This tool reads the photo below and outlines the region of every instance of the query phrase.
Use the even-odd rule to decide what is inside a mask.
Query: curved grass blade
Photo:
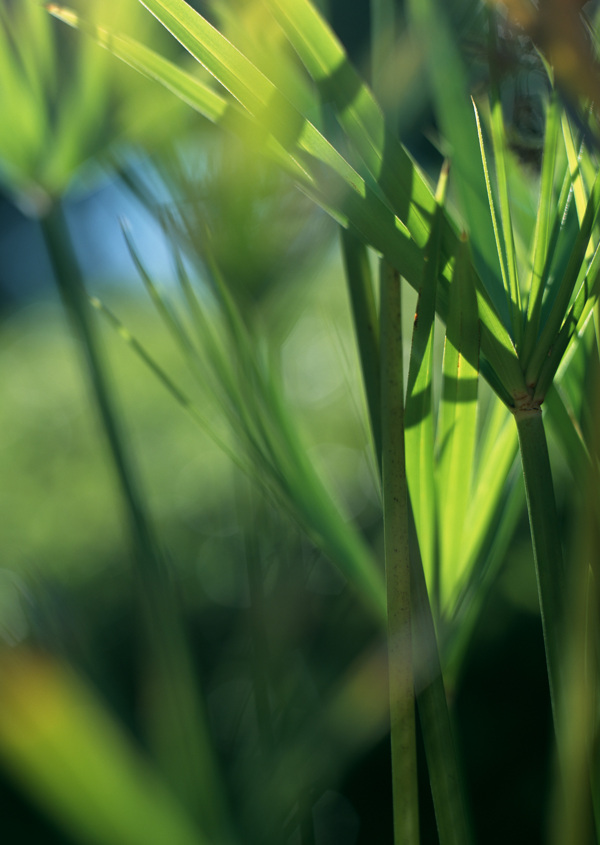
[[[307,454],[296,425],[285,406],[279,385],[273,373],[261,366],[251,339],[210,251],[210,243],[204,236],[199,246],[210,269],[214,288],[219,294],[219,325],[226,334],[220,342],[216,337],[214,327],[215,317],[209,318],[198,301],[189,300],[194,294],[173,238],[178,276],[197,328],[199,340],[205,344],[207,353],[204,360],[199,358],[181,324],[163,301],[130,241],[130,248],[147,287],[167,327],[181,347],[200,383],[209,387],[215,396],[230,426],[244,446],[247,455],[242,464],[250,468],[250,475],[281,504],[282,500],[291,514],[339,569],[358,594],[378,622],[383,623],[386,617],[384,581],[370,551],[356,529],[345,520]]]
[[[266,127],[286,150],[298,149],[328,165],[338,176],[364,194],[364,183],[348,163],[305,116],[288,100],[284,97],[279,88],[250,62],[242,53],[205,19],[182,0],[140,0],[206,70],[218,80],[254,117],[259,125]]]
[[[424,247],[428,239],[435,206],[433,195],[419,169],[385,123],[384,117],[372,94],[352,66],[341,44],[327,23],[308,0],[266,0],[301,59],[320,88],[324,99],[334,104],[340,123],[394,210],[407,226],[417,244]],[[511,340],[479,278],[477,278],[480,320],[482,325],[482,349],[496,371],[503,400],[509,404],[526,389]],[[442,247],[444,276],[438,295],[439,314],[446,320],[448,289],[446,279],[450,277],[447,261],[456,251],[457,235],[444,214],[442,229]],[[420,283],[406,276],[402,266],[395,264],[414,288]],[[476,215],[476,222],[479,226],[482,218]]]
[[[296,123],[301,122],[302,129],[294,136],[289,132],[281,134],[281,121],[270,121],[264,113],[265,125],[257,126],[248,113],[214,94],[207,87],[151,51],[109,33],[87,28],[107,49],[113,49],[124,60],[177,93],[206,116],[240,135],[255,148],[262,143],[269,153],[275,148],[277,159],[294,177],[305,192],[343,225],[352,229],[364,242],[380,252],[396,267],[413,287],[418,287],[422,274],[423,254],[404,224],[390,210],[380,197],[318,132],[315,128],[296,113]],[[513,344],[486,291],[478,284],[478,304],[482,330],[482,351],[495,371],[495,384],[507,404],[513,404],[514,398],[526,392],[523,378]],[[448,304],[448,279],[452,268],[446,264],[437,299],[441,318],[446,319]],[[53,14],[73,26],[85,26],[77,15],[54,4],[48,4]],[[236,91],[241,97],[246,87],[236,85]],[[222,66],[217,58],[213,64],[216,71]],[[228,68],[225,77],[230,80],[232,73]],[[285,108],[288,112],[293,108],[289,102]],[[229,44],[228,55],[235,49]]]
[[[433,194],[425,179],[406,151],[386,125],[384,116],[371,91],[352,66],[342,45],[326,21],[308,0],[265,0],[319,88],[323,101],[333,104],[340,124],[395,212],[406,224],[417,245],[424,246],[427,240],[435,207]],[[456,243],[455,234],[450,243]],[[450,237],[450,229],[445,233]]]

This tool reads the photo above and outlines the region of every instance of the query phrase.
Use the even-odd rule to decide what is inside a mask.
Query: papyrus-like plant
[[[286,503],[344,572],[367,603],[388,624],[396,843],[419,842],[413,696],[417,696],[441,843],[470,841],[436,645],[448,670],[456,659],[458,623],[468,621],[499,548],[509,540],[517,493],[510,474],[518,443],[523,467],[560,763],[570,760],[558,717],[565,686],[562,648],[567,583],[541,404],[548,399],[562,443],[594,477],[596,458],[570,416],[564,395],[554,389],[584,333],[591,331],[600,265],[597,232],[600,192],[595,150],[584,134],[596,132],[594,113],[574,123],[553,88],[553,68],[548,64],[548,98],[537,216],[531,233],[520,228],[510,198],[519,175],[507,143],[498,79],[492,79],[489,94],[474,103],[446,8],[435,0],[408,2],[411,30],[428,79],[449,161],[454,205],[447,204],[444,173],[437,191],[408,154],[373,93],[354,68],[326,20],[308,0],[257,0],[256,8],[277,34],[275,62],[224,12],[220,30],[182,0],[142,0],[144,5],[219,85],[164,57],[141,40],[52,3],[46,6],[57,17],[91,35],[117,57],[169,90],[219,127],[240,137],[251,149],[273,160],[344,229],[344,251],[374,444],[382,476],[386,552],[387,604],[378,568],[360,538],[345,528],[317,477],[302,459],[302,450],[267,370],[257,368],[239,311],[225,284],[217,284],[219,309],[239,366],[230,366],[190,285],[180,253],[188,248],[174,224],[168,224],[184,294],[211,354],[231,418],[236,416],[244,434],[244,462],[265,478],[265,487],[284,494]],[[403,385],[400,277],[418,292],[406,394]],[[443,322],[445,335],[439,407],[434,389],[436,315]],[[483,427],[477,427],[479,374],[496,395]],[[424,571],[409,559],[409,491]],[[382,256],[378,317],[367,249]],[[180,341],[187,345],[185,332],[158,297],[158,304]],[[423,641],[433,646],[427,672],[418,659]],[[196,235],[201,259],[211,264],[210,243]],[[491,46],[498,33],[496,18],[490,14],[485,25]],[[499,544],[485,556],[492,527],[498,529]],[[137,260],[150,291],[155,290],[146,267]],[[595,789],[595,760],[587,782]],[[213,280],[219,280],[219,267],[211,266]],[[335,130],[323,112],[336,117]]]

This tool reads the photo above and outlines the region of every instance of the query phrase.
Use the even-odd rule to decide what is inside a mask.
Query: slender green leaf
[[[229,458],[248,473],[248,468],[243,465],[239,457],[231,449],[191,398],[182,391],[142,344],[112,311],[100,300],[96,297],[90,297],[90,303],[106,320],[124,342],[131,348],[133,352],[149,369],[175,400],[208,435]]]
[[[414,287],[418,286],[422,271],[422,253],[402,222],[390,210],[380,197],[309,123],[297,113],[294,118],[299,125],[296,134],[282,130],[281,119],[272,120],[264,112],[257,119],[264,120],[264,124],[254,128],[247,139],[256,147],[260,138],[268,151],[272,145],[268,139],[275,137],[280,162],[298,181],[302,189],[343,225],[348,226],[366,243],[382,253]],[[119,39],[104,30],[95,30],[96,35],[109,50],[115,42],[117,54],[139,70],[162,82],[176,91],[181,88],[180,97],[203,110],[207,105],[210,110],[206,116],[213,120],[217,114],[219,122],[241,135],[237,109],[232,112],[223,99],[219,102],[199,83],[201,90],[194,91],[194,79],[150,51],[133,47],[127,39]],[[494,383],[506,404],[513,404],[514,398],[526,392],[522,374],[512,342],[485,290],[479,284],[477,295],[482,329],[482,350],[496,373]],[[448,282],[442,277],[437,299],[441,318],[446,319],[448,298]],[[51,12],[75,27],[83,24],[74,13],[51,4]],[[227,66],[223,71],[225,79],[231,82],[237,94],[243,96],[246,86],[234,84],[235,73]],[[230,44],[226,55],[237,62],[238,52]],[[213,69],[217,72],[222,69],[222,62],[216,57]],[[242,74],[248,60],[243,58],[238,69]],[[254,123],[246,119],[243,128],[254,127]],[[204,56],[206,51],[201,44],[197,51]],[[450,276],[450,268],[447,264],[443,273]],[[285,108],[288,113],[293,107],[288,102]],[[213,31],[210,27],[207,31],[212,40]],[[168,13],[168,21],[176,28]]]
[[[474,100],[472,100],[476,120],[477,132],[488,200],[490,214],[501,274],[509,308],[512,316],[513,315],[512,304],[512,286],[509,277],[505,252],[505,243],[501,238],[501,233],[498,224],[495,207],[496,203],[494,196],[490,179],[484,141],[479,114],[477,107]]]
[[[474,116],[470,106],[466,76],[448,17],[448,7],[437,0],[411,0],[409,7],[416,33],[427,52],[429,74],[439,122],[444,136],[451,146],[451,170],[461,202],[461,210],[468,229],[474,263],[482,282],[505,326],[509,324],[509,317],[500,277],[496,251],[494,247],[494,236],[487,199],[485,183]]]
[[[492,63],[491,108],[491,131],[499,196],[504,248],[506,260],[512,329],[517,349],[521,347],[522,331],[521,296],[520,292],[514,234],[509,196],[509,182],[507,170],[507,147],[502,105],[498,82]],[[494,9],[490,7],[490,40],[495,40],[496,27]],[[493,42],[491,47],[495,49]]]
[[[465,571],[468,574],[477,561],[491,525],[500,505],[511,469],[516,459],[518,448],[517,433],[510,413],[501,402],[495,401],[493,409],[490,413],[483,432],[475,463],[471,500],[466,521],[468,528],[465,532],[463,554]]]
[[[419,170],[395,137],[386,126],[384,117],[372,94],[351,65],[341,44],[326,22],[308,0],[266,0],[319,88],[325,101],[333,103],[341,125],[394,210],[407,226],[417,244],[423,247],[428,239],[435,204],[431,191]],[[480,320],[482,324],[482,350],[496,371],[498,387],[505,402],[512,404],[514,396],[524,392],[524,383],[511,340],[481,282],[477,279]],[[458,240],[445,215],[442,230],[442,253],[445,259],[440,266],[449,278],[447,263],[456,250]],[[442,278],[437,300],[440,314],[445,320],[447,312],[447,281]],[[419,283],[407,276],[401,265],[395,264],[414,287]],[[475,214],[476,225],[481,226],[481,217]]]
[[[559,122],[558,102],[555,94],[551,99],[546,118],[546,128],[540,186],[540,194],[533,245],[533,259],[531,272],[526,289],[528,293],[527,313],[521,359],[525,367],[533,352],[534,346],[538,335],[545,284],[550,270],[550,264],[559,230],[560,218],[554,217],[554,232],[553,247],[549,242],[552,218],[555,213],[552,199],[557,149]],[[567,174],[561,197],[566,206],[568,191],[564,188],[572,182]]]
[[[434,468],[433,350],[435,322],[435,305],[441,235],[441,210],[435,215],[426,255],[423,279],[416,308],[408,375],[405,417],[406,469],[410,495],[424,572],[431,594],[439,604],[439,573],[437,565],[437,531]]]
[[[174,237],[177,270],[182,289],[197,325],[199,341],[205,344],[205,358],[198,357],[181,323],[163,300],[129,238],[129,247],[145,284],[165,324],[182,350],[199,382],[212,390],[231,428],[246,451],[245,465],[250,467],[251,474],[273,499],[284,505],[315,542],[339,568],[379,623],[385,621],[385,594],[383,577],[363,539],[344,517],[308,456],[302,439],[283,399],[281,389],[274,373],[260,366],[252,341],[211,252],[209,240],[204,232],[196,240],[196,247],[209,267],[214,288],[219,294],[219,324],[224,333],[224,339],[218,340],[214,331],[215,316],[208,318],[192,290],[183,262],[177,259],[178,249]]]
[[[395,212],[406,224],[417,244],[423,247],[427,240],[435,205],[433,194],[420,171],[385,123],[385,118],[371,92],[350,63],[343,47],[325,20],[308,0],[266,0],[313,79],[317,82],[324,102],[333,103],[340,123]]]
[[[569,348],[578,335],[583,330],[600,295],[600,245],[596,250],[593,259],[572,305],[567,315],[558,335],[542,365],[534,395],[535,400],[541,402],[545,398],[563,358]]]
[[[454,597],[464,573],[464,533],[467,514],[471,498],[471,486],[476,434],[478,371],[471,361],[477,361],[479,345],[479,323],[472,272],[468,258],[468,240],[462,242],[456,263],[452,285],[448,329],[444,352],[442,395],[440,405],[436,447],[438,454],[437,500],[440,517],[440,587],[442,610]]]
[[[527,370],[526,379],[527,383],[536,386],[541,369],[556,338],[567,313],[572,294],[580,274],[585,256],[593,229],[600,211],[600,175],[597,175],[586,209],[585,215],[579,233],[571,251],[570,258],[550,314],[541,332]]]
[[[570,123],[567,114],[563,111],[561,115],[561,125],[567,156],[569,172],[573,186],[573,191],[579,223],[582,224],[584,217],[588,199],[587,192],[580,164],[580,157],[582,149],[578,155],[576,150]]]

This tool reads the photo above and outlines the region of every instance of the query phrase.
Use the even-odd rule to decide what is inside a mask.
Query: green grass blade
[[[25,192],[34,188],[39,163],[38,154],[44,133],[48,131],[48,114],[43,102],[43,83],[38,72],[33,72],[37,82],[33,83],[18,54],[10,30],[15,27],[14,10],[7,10],[3,5],[0,17],[0,75],[2,87],[3,119],[0,123],[0,175],[12,190]],[[27,15],[32,18],[40,14],[40,10],[28,6]],[[17,30],[16,37],[21,36]]]
[[[202,16],[183,0],[139,0],[203,67],[204,66],[250,113],[257,115],[271,106],[275,106],[276,112],[279,108],[282,119],[286,111],[285,102],[272,103],[273,98],[278,99],[277,91],[270,81],[228,40]]]
[[[499,229],[495,207],[496,203],[493,193],[490,179],[484,140],[480,121],[479,112],[474,100],[472,100],[475,115],[478,139],[487,195],[490,214],[502,280],[510,312],[513,319],[513,328],[514,326],[513,301],[512,297],[513,293],[508,271],[505,253],[505,245],[506,241],[501,239],[501,234]]]
[[[600,245],[596,250],[592,261],[575,299],[567,315],[558,335],[542,365],[534,395],[534,400],[541,403],[545,398],[550,388],[557,371],[568,349],[584,327],[600,294]]]
[[[129,239],[130,248],[145,283],[169,331],[180,345],[200,383],[212,390],[232,430],[246,451],[246,458],[243,462],[262,489],[287,510],[340,570],[379,623],[385,622],[385,593],[382,575],[361,536],[344,518],[310,459],[294,422],[285,406],[281,390],[274,375],[263,367],[257,357],[254,345],[211,252],[209,241],[204,231],[194,242],[209,268],[213,287],[219,296],[218,324],[224,332],[223,342],[218,342],[214,330],[215,315],[209,318],[193,293],[174,238],[176,263],[182,289],[196,323],[200,342],[205,344],[207,355],[199,359],[181,325],[159,294]]]
[[[471,361],[477,361],[479,345],[479,327],[477,305],[468,252],[468,241],[464,239],[457,257],[452,285],[448,328],[444,352],[442,395],[440,405],[436,446],[438,454],[437,499],[440,518],[440,589],[442,609],[451,605],[464,573],[464,530],[471,494],[471,486],[476,437],[478,370]]]
[[[566,150],[569,170],[573,187],[573,191],[579,223],[582,224],[585,214],[588,199],[587,192],[582,171],[580,164],[580,156],[576,150],[570,123],[566,112],[564,110],[561,115],[561,127]]]
[[[425,576],[437,610],[439,610],[439,576],[437,550],[437,530],[434,464],[433,368],[433,351],[435,320],[435,305],[441,235],[441,210],[434,218],[430,240],[426,250],[426,261],[416,309],[408,374],[405,416],[406,468],[410,495]]]
[[[147,77],[158,82],[212,122],[241,137],[258,151],[265,152],[302,184],[311,184],[311,175],[292,154],[284,149],[266,129],[261,130],[248,111],[238,103],[227,99],[212,89],[199,77],[187,72],[151,49],[132,38],[109,31],[105,28],[91,24],[71,10],[55,4],[46,4],[52,15],[70,26],[80,29],[120,59]]]
[[[395,137],[386,126],[384,115],[369,89],[352,66],[341,43],[315,7],[307,0],[267,0],[268,4],[311,76],[317,82],[323,102],[331,102],[336,110],[338,120],[397,215],[405,222],[417,244],[423,247],[427,240],[435,205],[433,194],[419,170]]]
[[[372,277],[367,247],[348,231],[341,229],[342,251],[356,337],[375,451],[378,464],[381,469],[381,392],[379,330]]]
[[[596,220],[600,211],[600,175],[598,175],[594,183],[579,233],[571,251],[570,258],[551,311],[539,337],[526,373],[526,380],[528,384],[536,386],[541,369],[554,343],[568,310],[570,301],[582,267]]]
[[[3,680],[0,692],[0,754],[4,763],[27,791],[77,842],[96,845],[207,845],[208,840],[178,805],[166,785],[84,683],[65,667],[49,658],[24,650],[1,654],[0,665]]]
[[[413,287],[418,287],[422,274],[422,252],[403,224],[390,210],[380,197],[307,121],[301,118],[302,126],[295,140],[281,130],[280,121],[273,123],[264,113],[265,124],[259,127],[246,112],[214,94],[204,85],[154,53],[103,30],[86,28],[110,50],[114,49],[118,56],[149,76],[164,84],[208,117],[239,135],[254,148],[261,146],[268,152],[275,154],[279,163],[296,179],[303,190],[344,226],[348,226],[364,242],[380,252],[396,267]],[[496,379],[504,401],[511,405],[514,397],[526,392],[522,374],[512,342],[485,290],[479,284],[478,291],[479,312],[482,325],[482,350],[496,372]],[[75,14],[50,3],[51,13],[73,26],[87,26]],[[448,280],[442,277],[437,299],[441,318],[446,319],[448,303]],[[452,272],[448,264],[443,270],[448,278]],[[215,71],[222,65],[215,61]],[[241,85],[237,93],[244,94]]]
[[[283,436],[291,472],[289,479],[289,495],[304,526],[348,581],[377,622],[384,622],[386,617],[385,589],[383,579],[372,553],[354,527],[343,517],[308,456],[304,445],[278,387],[272,380],[268,387],[267,406],[273,410],[274,428]]]
[[[371,34],[370,41],[372,90],[381,106],[387,100],[385,79],[388,66],[393,57],[395,46],[397,25],[395,3],[391,0],[371,0],[370,7],[370,22]]]
[[[496,401],[494,407],[486,423],[474,468],[473,491],[466,521],[467,528],[464,538],[464,548],[465,572],[469,573],[477,560],[500,505],[510,471],[514,464],[518,449],[518,440],[516,431],[510,414],[502,403]]]
[[[559,126],[559,113],[557,97],[553,94],[546,116],[546,126],[540,186],[540,194],[533,245],[533,258],[531,274],[527,282],[528,299],[521,357],[525,368],[533,352],[539,330],[544,289],[550,268],[549,258],[551,259],[558,234],[560,219],[555,219],[553,248],[550,244],[551,221],[555,213],[552,201]],[[566,203],[568,192],[564,187],[570,183],[570,178],[563,188],[561,199]]]
[[[522,324],[521,299],[514,234],[509,196],[509,186],[506,157],[506,138],[501,101],[497,91],[497,86],[493,84],[492,89],[491,114],[491,130],[498,188],[503,238],[506,260],[512,329],[517,349],[521,346],[523,328]]]
[[[158,363],[143,345],[130,331],[116,315],[100,300],[96,297],[90,297],[90,303],[103,317],[123,341],[153,374],[182,408],[232,461],[248,474],[249,470],[227,444],[189,396],[179,388],[168,374]]]
[[[340,123],[397,214],[406,224],[416,243],[423,247],[428,239],[435,202],[431,190],[413,161],[386,126],[384,117],[372,94],[351,65],[342,46],[326,22],[308,0],[268,0],[269,5],[310,73],[320,87],[323,99],[334,104]],[[511,340],[489,297],[478,279],[479,312],[482,325],[482,348],[498,374],[505,402],[512,403],[513,396],[525,391],[524,383]],[[444,218],[442,233],[442,251],[446,259],[456,251],[457,242],[456,235]],[[447,285],[444,279],[438,295],[439,314],[446,320],[447,311]],[[408,275],[388,254],[384,253],[396,265],[414,288],[420,283]],[[481,215],[474,215],[477,227],[481,224]]]
[[[460,200],[461,210],[468,230],[474,263],[482,282],[505,326],[509,325],[509,316],[501,280],[487,198],[486,188],[473,112],[469,100],[466,76],[448,19],[447,7],[436,0],[411,0],[409,7],[416,34],[428,58],[428,70],[438,118],[444,136],[451,146],[451,171]]]
[[[356,182],[357,174],[349,164],[294,105],[282,95],[279,89],[265,76],[217,30],[182,0],[140,0],[191,54],[198,61],[253,115],[259,125],[266,127],[282,145],[287,150],[297,149],[323,162],[348,184],[352,185],[364,194],[364,180]]]

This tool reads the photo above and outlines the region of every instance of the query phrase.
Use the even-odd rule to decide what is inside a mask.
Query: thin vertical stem
[[[388,620],[388,642],[394,830],[394,845],[419,845],[418,795],[415,722],[415,708],[411,624],[411,587],[408,533],[408,504],[404,444],[404,400],[400,278],[396,270],[382,260],[381,269],[381,357],[384,532]]]
[[[515,417],[518,431],[531,532],[545,647],[553,718],[556,729],[562,670],[561,665],[562,653],[561,638],[564,619],[565,575],[550,463],[541,409],[516,410]]]
[[[86,369],[97,408],[110,450],[124,504],[137,565],[140,570],[154,570],[153,577],[157,576],[162,564],[147,520],[137,479],[128,453],[124,445],[124,439],[113,403],[91,318],[90,310],[81,274],[61,205],[57,201],[41,221],[41,227],[56,281],[63,303],[84,357]]]

